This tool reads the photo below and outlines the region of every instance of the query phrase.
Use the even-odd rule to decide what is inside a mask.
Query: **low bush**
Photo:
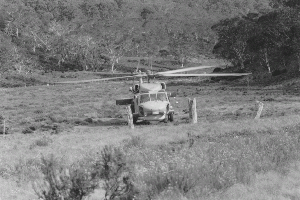
[[[48,158],[43,157],[41,160],[41,171],[43,175],[43,179],[33,183],[33,187],[35,192],[40,199],[49,200],[58,200],[62,199],[67,200],[82,200],[97,188],[100,182],[104,183],[100,186],[106,191],[105,196],[106,199],[113,199],[117,198],[122,199],[132,199],[135,193],[131,178],[130,169],[125,159],[125,156],[120,148],[116,148],[107,146],[100,152],[100,157],[93,160],[86,159],[80,162],[67,167],[60,163],[53,155]]]
[[[99,184],[98,179],[92,168],[88,165],[84,163],[75,164],[70,167],[63,166],[53,155],[48,158],[42,158],[41,169],[42,173],[44,176],[43,180],[39,181],[35,181],[33,184],[33,188],[35,192],[40,199],[49,200],[58,200],[62,199],[67,200],[81,200],[92,192]]]
[[[149,147],[140,137],[133,137],[125,142],[119,147],[106,146],[96,159],[82,161],[83,165],[74,165],[73,168],[55,167],[54,161],[43,160],[44,185],[39,187],[39,197],[43,199],[54,199],[59,196],[68,199],[81,199],[99,185],[105,190],[105,199],[164,199],[165,195],[172,194],[177,198],[204,198],[217,192],[223,191],[232,186],[239,183],[246,185],[251,184],[255,174],[272,170],[285,173],[285,167],[294,160],[300,159],[300,137],[299,132],[300,126],[294,126],[271,132],[269,130],[252,133],[248,131],[236,132],[215,137],[212,141],[210,136],[194,137],[191,145],[191,136],[182,142]],[[43,190],[40,188],[49,188]]]
[[[130,164],[126,160],[126,156],[120,148],[110,146],[106,146],[101,152],[101,157],[99,161],[95,163],[94,168],[98,174],[100,179],[104,181],[103,188],[106,192],[105,195],[105,199],[113,199],[117,198],[126,200],[133,199],[135,194],[136,194],[134,186],[133,186],[131,169]]]
[[[0,125],[0,134],[4,134],[4,132],[5,130],[5,134],[9,134],[10,133],[9,129],[10,128],[6,126],[4,131],[4,126],[2,125]]]
[[[32,75],[27,75],[15,73],[10,73],[12,74],[7,74],[3,75],[0,81],[0,87],[10,88],[13,87],[20,87],[37,85],[46,84],[38,79]]]
[[[32,149],[38,146],[39,147],[43,147],[47,146],[54,141],[50,138],[46,136],[45,136],[41,137],[42,138],[36,140],[30,145],[29,149]]]
[[[35,130],[34,126],[27,126],[29,127],[25,127],[22,131],[23,134],[30,134],[34,132]]]

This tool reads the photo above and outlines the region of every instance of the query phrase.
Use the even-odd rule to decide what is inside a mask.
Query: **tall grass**
[[[288,164],[300,158],[300,125],[286,127],[273,131],[268,130],[262,131],[237,131],[230,134],[211,136],[190,136],[178,144],[172,143],[161,145],[147,145],[144,140],[138,137],[133,137],[116,147],[108,146],[96,153],[94,158],[87,158],[70,166],[66,166],[52,159],[48,160],[42,159],[42,166],[35,169],[40,169],[44,177],[37,191],[41,199],[48,199],[42,196],[41,190],[51,195],[51,188],[61,188],[52,194],[67,195],[66,191],[82,191],[76,194],[83,194],[78,199],[88,195],[96,188],[100,187],[106,192],[105,197],[109,199],[151,199],[170,199],[170,195],[176,199],[205,199],[236,184],[251,185],[254,180],[256,174],[271,171],[276,171],[285,175]],[[23,169],[25,176],[28,170],[22,168],[16,168],[16,173],[22,174]],[[61,182],[67,182],[68,189],[62,187]],[[30,169],[29,162],[25,165]],[[66,170],[70,172],[66,176]]]
[[[247,185],[251,184],[254,179],[256,173],[261,173],[273,170],[277,171],[281,173],[285,172],[286,166],[294,160],[299,159],[300,141],[299,126],[289,127],[288,132],[284,129],[271,133],[269,131],[257,133],[255,132],[230,134],[226,137],[215,137],[213,142],[204,142],[196,139],[191,147],[189,140],[176,146],[169,144],[157,147],[136,145],[128,150],[126,154],[135,164],[134,176],[134,184],[139,192],[139,199],[160,199],[162,195],[169,191],[188,197],[194,197],[201,198],[226,189],[238,183]]]

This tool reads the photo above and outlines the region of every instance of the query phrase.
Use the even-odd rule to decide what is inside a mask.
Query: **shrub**
[[[25,128],[22,130],[23,135],[24,134],[29,134],[34,132],[35,128],[33,126],[30,126]]]
[[[83,120],[89,124],[92,124],[93,123],[93,119],[91,118],[87,118]]]
[[[4,129],[3,125],[0,125],[0,134],[4,134]],[[9,134],[10,132],[9,131],[9,127],[6,126],[5,129],[5,134]]]
[[[106,190],[105,197],[107,199],[113,199],[117,198],[122,199],[133,199],[135,193],[135,189],[132,182],[131,178],[131,173],[129,165],[126,161],[126,157],[120,148],[116,148],[109,146],[105,146],[101,153],[101,159],[95,163],[94,168],[98,174],[100,179],[104,180],[104,185],[103,185],[105,192]]]
[[[92,192],[98,185],[98,180],[96,175],[89,166],[84,163],[81,163],[68,168],[63,166],[55,159],[53,155],[49,158],[42,158],[41,161],[42,161],[41,170],[45,178],[41,181],[35,181],[33,184],[33,188],[35,192],[40,199],[49,200],[60,200],[62,199],[67,200],[81,200]]]
[[[120,148],[114,148],[110,146],[106,146],[100,153],[100,158],[93,161],[85,159],[78,164],[74,164],[70,167],[63,166],[53,155],[48,158],[42,158],[41,171],[44,176],[43,180],[34,182],[33,187],[35,192],[40,199],[49,200],[58,200],[62,199],[69,200],[81,200],[92,192],[99,184],[101,179],[103,183],[102,187],[106,191],[105,196],[106,199],[132,199],[136,193],[131,180],[131,174],[128,163],[126,161],[125,156]]]
[[[0,81],[0,87],[22,87],[27,86],[40,85],[45,83],[39,80],[35,77],[31,75],[30,76],[16,73],[10,73],[12,74],[7,74],[3,76],[3,77]]]
[[[85,125],[89,125],[89,123],[81,119],[74,119],[74,124],[76,125],[80,125],[84,126]]]

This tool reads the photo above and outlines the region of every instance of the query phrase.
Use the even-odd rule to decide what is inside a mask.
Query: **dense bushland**
[[[205,198],[218,192],[223,191],[237,183],[249,185],[253,182],[257,173],[263,173],[272,170],[285,174],[287,167],[291,162],[299,159],[300,142],[299,125],[291,127],[286,127],[280,130],[274,131],[253,132],[245,131],[223,134],[219,136],[200,135],[198,136],[189,134],[186,140],[175,143],[156,146],[148,146],[142,139],[135,137],[116,147],[105,147],[97,156],[84,159],[80,163],[70,166],[64,166],[55,161],[54,157],[42,158],[42,172],[44,176],[43,181],[35,181],[35,190],[41,199],[58,199],[62,196],[66,199],[81,199],[92,192],[94,188],[101,187],[105,192],[105,198],[110,199],[154,199],[161,199],[167,194],[171,194],[177,198],[185,197],[189,199]]]
[[[182,64],[188,56],[211,55],[214,47],[214,53],[231,61],[236,65],[242,67],[248,63],[253,63],[260,55],[261,68],[272,67],[273,63],[278,62],[278,55],[284,54],[281,61],[287,66],[291,56],[296,56],[298,51],[297,18],[298,1],[288,0],[281,1],[277,0],[233,0],[221,1],[210,0],[168,1],[164,0],[142,1],[110,0],[94,0],[90,1],[82,0],[58,0],[54,1],[44,0],[20,0],[14,1],[0,0],[0,51],[1,73],[8,71],[16,71],[20,73],[25,73],[35,69],[41,69],[46,71],[59,70],[99,70],[108,69],[113,70],[121,57],[126,56],[140,56],[151,57],[171,54]]]

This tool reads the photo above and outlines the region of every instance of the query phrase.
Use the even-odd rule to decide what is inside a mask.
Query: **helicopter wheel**
[[[168,121],[169,115],[166,117],[165,118],[163,121],[165,123],[169,122]]]
[[[174,113],[170,113],[168,116],[170,122],[173,122],[174,120]]]
[[[133,124],[136,124],[138,119],[138,117],[134,116],[133,117]]]

